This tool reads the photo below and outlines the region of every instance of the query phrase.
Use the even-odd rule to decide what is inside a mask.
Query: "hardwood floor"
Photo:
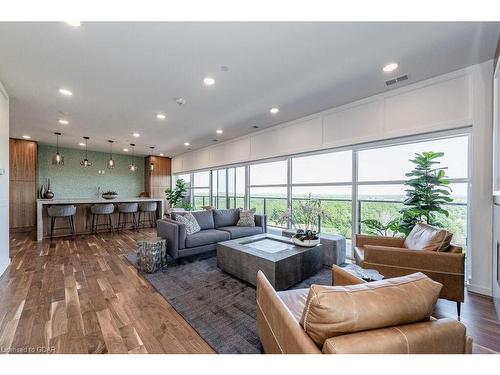
[[[38,245],[34,240],[34,234],[14,234],[11,238],[11,247],[16,254],[9,268],[0,280],[0,351],[5,352],[41,352],[46,351],[58,353],[213,353],[212,349],[123,257],[135,247],[135,240],[156,234],[156,230],[142,230],[138,232],[130,231],[121,233],[79,236],[73,241],[69,239],[56,239],[51,245],[48,240]]]
[[[102,353],[213,353],[212,349],[123,257],[135,247],[135,240],[155,235],[155,230],[146,229],[138,232],[128,231],[117,234],[105,234],[77,236],[75,241],[60,238],[38,244],[34,239],[34,233],[18,233],[11,235],[11,254],[15,254],[10,267],[0,279],[0,352],[7,352]],[[462,307],[462,321],[467,327],[467,333],[474,338],[473,352],[478,353],[500,353],[500,326],[491,298],[469,293]],[[456,304],[439,299],[434,316],[456,318]]]

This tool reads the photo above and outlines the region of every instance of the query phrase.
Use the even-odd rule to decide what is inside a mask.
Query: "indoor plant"
[[[445,174],[446,167],[436,167],[440,162],[436,160],[445,154],[441,152],[431,152],[416,153],[415,158],[410,160],[415,166],[413,170],[405,175],[410,178],[405,182],[406,190],[406,198],[404,202],[405,207],[400,210],[402,217],[400,221],[398,231],[408,235],[417,222],[424,222],[435,227],[442,227],[437,215],[440,214],[448,217],[449,213],[441,206],[454,201],[450,196],[451,189],[449,186],[449,181]]]
[[[182,179],[177,179],[174,189],[168,187],[165,191],[167,200],[170,204],[171,208],[175,209],[176,208],[181,208],[187,210],[191,210],[191,205],[185,200],[188,195],[187,187],[187,183]]]
[[[290,218],[292,222],[292,225],[297,232],[292,236],[292,240],[296,245],[309,247],[317,245],[320,241],[319,222],[321,220],[330,220],[329,216],[325,210],[321,207],[321,201],[318,199],[313,199],[309,193],[307,199],[299,200],[293,208],[292,214],[288,211],[275,211],[272,216],[277,223],[285,226]]]

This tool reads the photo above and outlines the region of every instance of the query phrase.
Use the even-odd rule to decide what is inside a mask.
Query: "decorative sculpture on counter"
[[[42,199],[52,199],[54,198],[54,194],[51,190],[50,181],[50,179],[47,179],[47,184],[42,184],[39,191],[39,197]]]

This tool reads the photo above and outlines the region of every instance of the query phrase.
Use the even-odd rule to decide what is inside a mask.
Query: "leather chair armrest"
[[[262,227],[263,231],[263,233],[266,233],[267,231],[267,216],[265,215],[256,215],[258,214],[254,215],[255,223],[256,226],[261,227]]]
[[[377,236],[363,235],[357,234],[355,237],[355,245],[358,247],[364,247],[367,245],[385,246],[394,247],[398,247],[403,248],[405,239],[400,237]]]
[[[259,270],[257,274],[256,306],[257,328],[259,337],[265,352],[269,354],[296,354],[307,353],[305,354],[321,353],[315,344],[305,332],[288,308],[278,295],[263,273]]]
[[[438,252],[383,246],[365,245],[364,250],[364,260],[366,268],[370,268],[370,264],[393,266],[403,268],[413,269],[417,272],[422,272],[429,271],[463,275],[465,270],[465,255],[462,253]]]
[[[367,283],[364,280],[354,275],[340,267],[336,265],[332,265],[332,286],[344,286],[351,285]]]
[[[322,350],[326,354],[466,354],[470,353],[472,339],[466,335],[466,329],[463,324],[453,319],[441,319],[366,331],[334,337],[326,340]]]

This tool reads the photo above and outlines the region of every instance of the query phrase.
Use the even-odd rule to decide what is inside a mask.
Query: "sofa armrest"
[[[340,267],[334,264],[332,267],[332,286],[344,286],[351,285],[362,284],[366,283],[366,281],[354,275]]]
[[[266,233],[267,231],[267,216],[265,215],[256,215],[258,214],[254,215],[255,221],[255,225],[259,227],[262,227],[263,231],[263,233]]]
[[[162,219],[157,221],[157,232],[158,236],[166,240],[166,248],[168,253],[172,258],[177,259],[179,255],[179,249],[185,248],[185,241],[186,235],[185,224],[180,223],[174,221],[170,219]]]
[[[265,352],[269,354],[295,354],[308,353],[306,354],[320,353],[319,349],[306,333],[278,295],[261,270],[257,272],[257,278],[256,305],[257,328],[259,337]]]
[[[385,246],[394,247],[400,247],[400,248],[404,247],[404,243],[405,239],[400,237],[378,236],[363,235],[357,234],[355,237],[355,245],[358,247],[364,247],[367,245]]]
[[[447,318],[385,328],[359,332],[335,337],[326,340],[322,351],[326,354],[466,354],[470,353],[471,338],[466,336],[466,329],[464,325],[456,320]]]
[[[465,255],[461,253],[439,252],[382,246],[364,245],[364,260],[365,268],[370,268],[370,264],[393,266],[403,268],[413,269],[417,272],[423,272],[427,271],[451,274],[463,275],[465,270]]]

